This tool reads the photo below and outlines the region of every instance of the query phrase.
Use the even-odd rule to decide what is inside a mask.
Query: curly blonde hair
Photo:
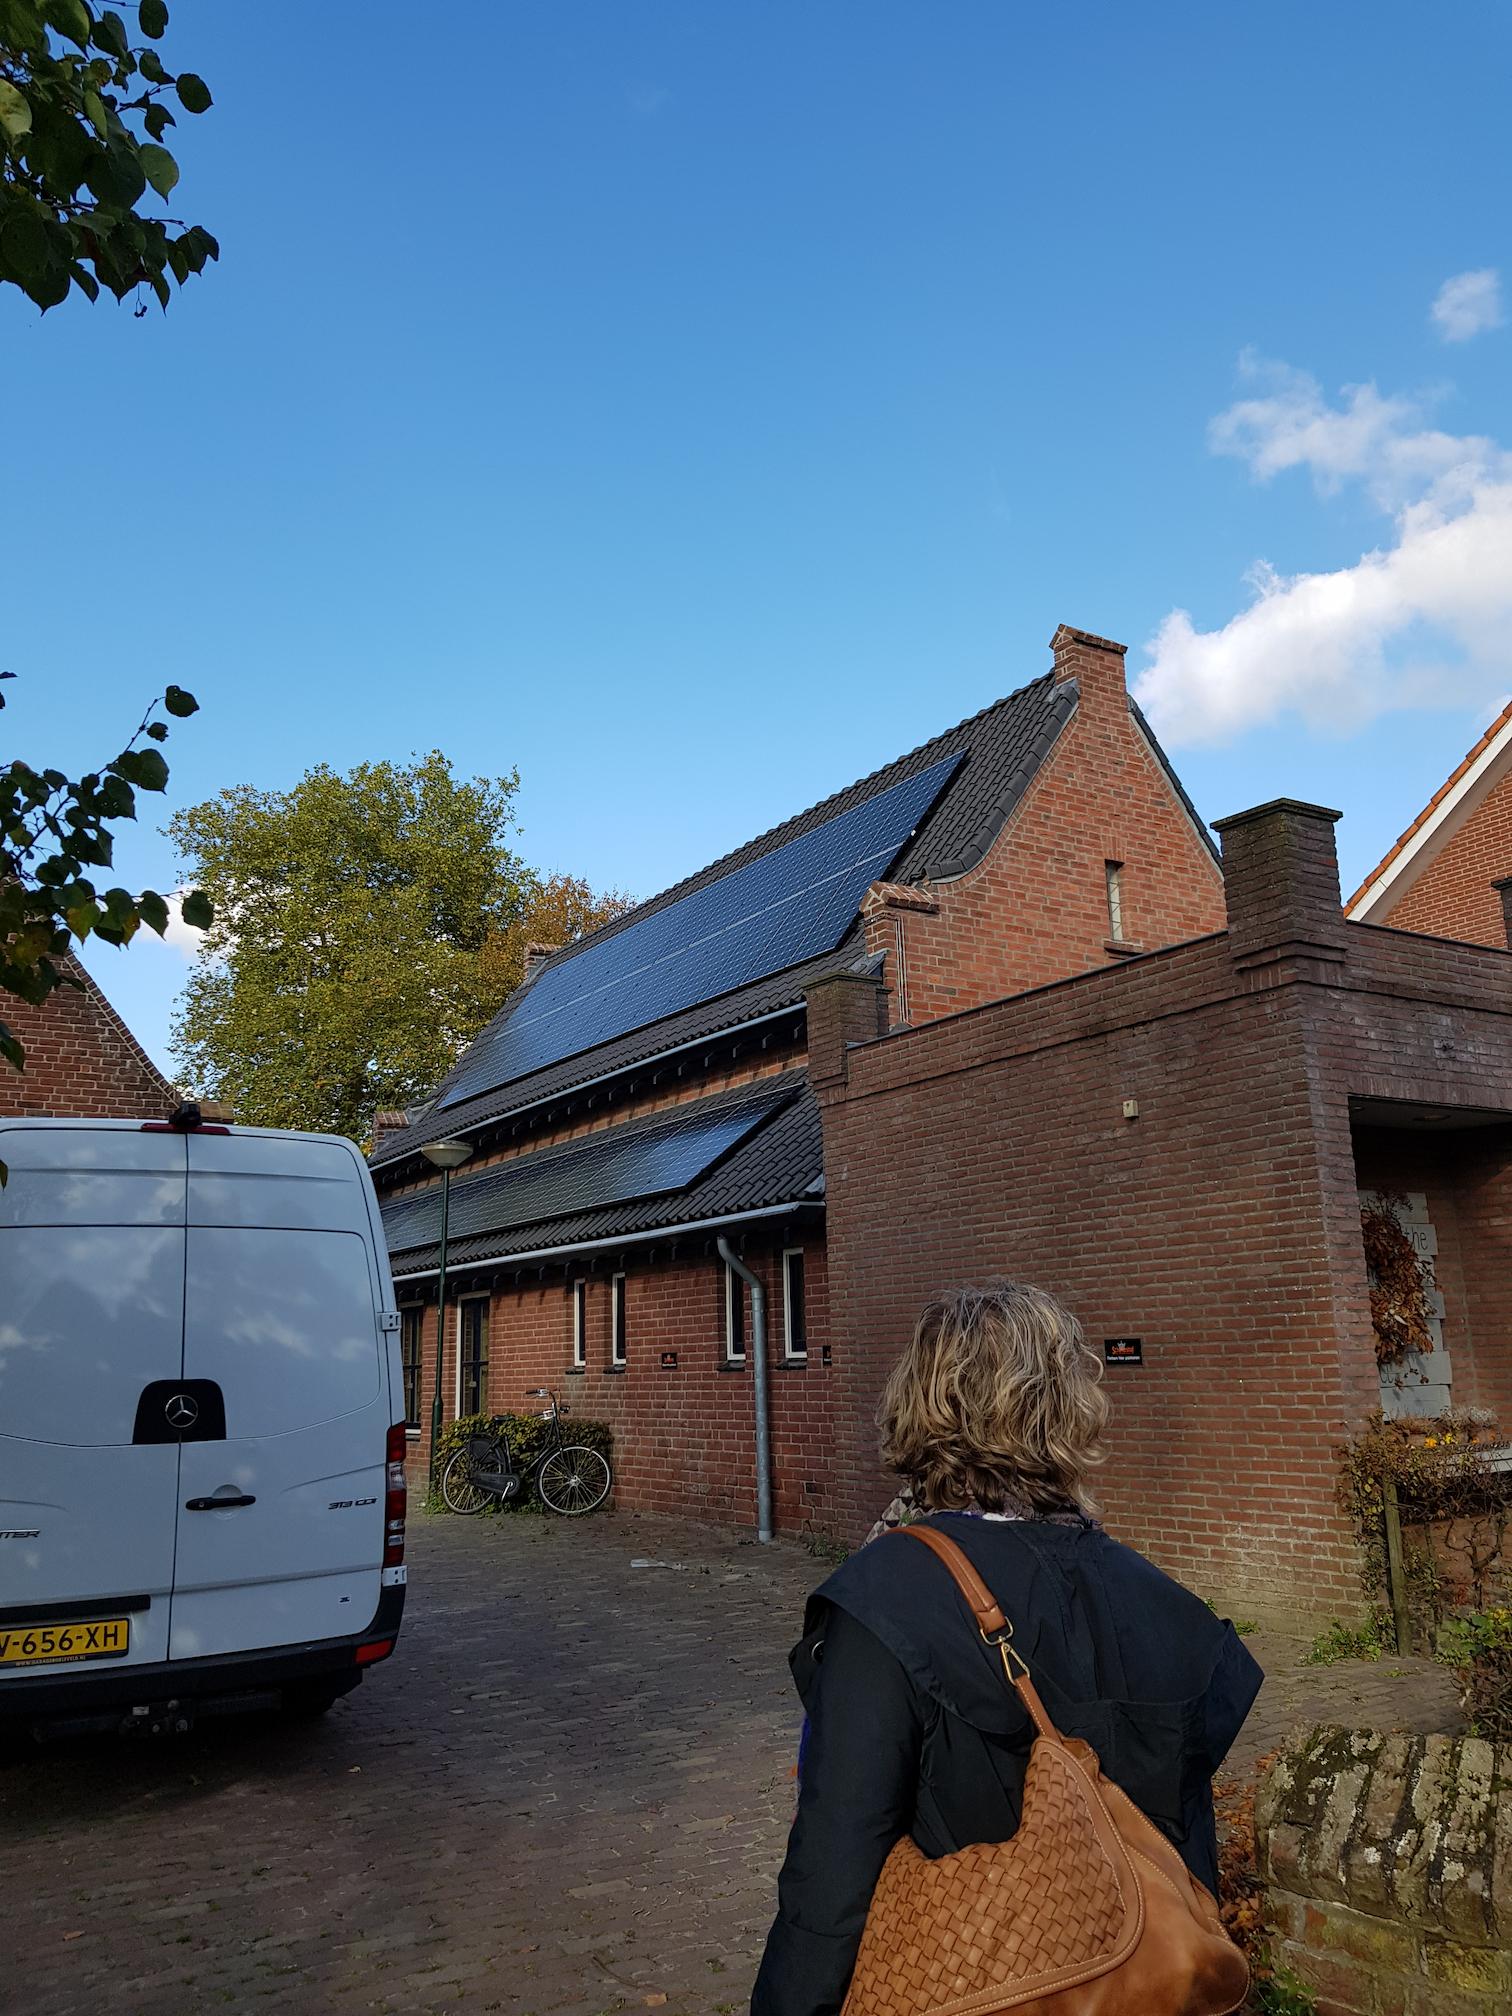
[[[886,1386],[878,1411],[883,1458],[929,1509],[1002,1511],[1006,1502],[1027,1500],[1036,1510],[1098,1509],[1087,1485],[1087,1472],[1105,1459],[1101,1441],[1109,1411],[1100,1362],[1084,1342],[1079,1322],[1049,1294],[1030,1285],[997,1280],[943,1294],[929,1302]]]

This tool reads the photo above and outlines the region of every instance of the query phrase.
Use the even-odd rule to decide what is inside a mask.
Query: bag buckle
[[[1029,1679],[1029,1667],[1013,1643],[1014,1629],[1012,1621],[1006,1621],[999,1629],[990,1631],[979,1626],[979,1634],[983,1643],[998,1650],[1009,1684],[1016,1684],[1019,1678]]]

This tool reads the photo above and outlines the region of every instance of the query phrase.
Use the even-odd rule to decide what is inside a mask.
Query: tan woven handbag
[[[901,1536],[926,1544],[951,1571],[986,1643],[998,1649],[1007,1683],[1016,1689],[1038,1732],[1028,1761],[1019,1831],[1006,1843],[975,1845],[930,1861],[906,1836],[890,1851],[870,1908],[843,2016],[1090,2016],[1223,2016],[1243,2003],[1250,1985],[1246,1960],[1225,1934],[1212,1894],[1191,1875],[1175,1849],[1117,1787],[1104,1778],[1090,1745],[1059,1736],[1012,1642],[1012,1626],[960,1547],[931,1527],[900,1528]]]

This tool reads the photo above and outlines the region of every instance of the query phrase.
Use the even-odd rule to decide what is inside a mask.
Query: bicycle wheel
[[[458,1449],[448,1460],[441,1479],[441,1497],[450,1512],[463,1516],[479,1513],[488,1503],[490,1495],[474,1482],[470,1463],[466,1450]]]
[[[583,1445],[571,1445],[558,1449],[545,1459],[537,1475],[536,1486],[543,1503],[561,1516],[576,1516],[596,1510],[608,1495],[612,1481],[609,1464],[599,1452]]]

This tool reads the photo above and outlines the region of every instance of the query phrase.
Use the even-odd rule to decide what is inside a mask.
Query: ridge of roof
[[[1490,753],[1495,742],[1512,724],[1512,701],[1509,701],[1376,865],[1365,877],[1344,905],[1346,916],[1352,916],[1356,908],[1378,883],[1391,872],[1404,854],[1414,850],[1413,845],[1438,810],[1483,757]]]

